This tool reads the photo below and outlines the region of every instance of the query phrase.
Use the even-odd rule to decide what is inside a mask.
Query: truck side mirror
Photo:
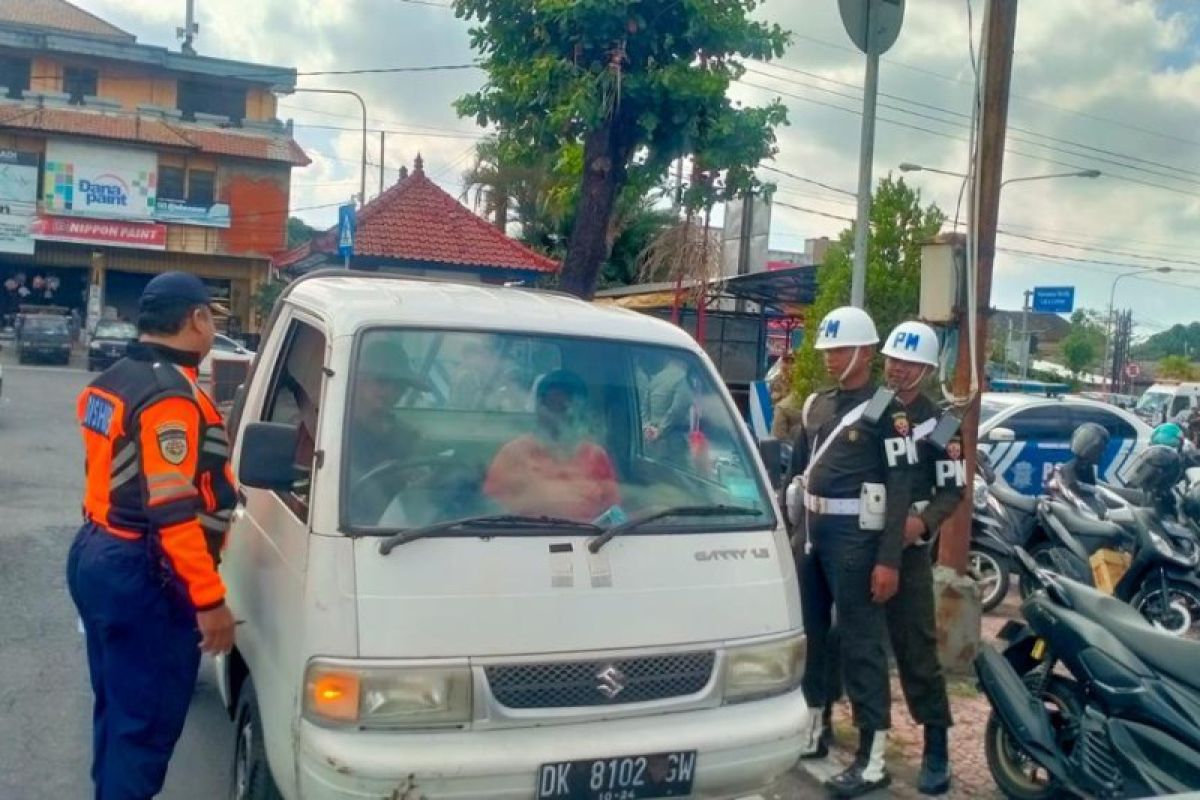
[[[778,439],[770,437],[759,440],[758,445],[759,453],[773,486],[778,486],[782,478],[782,444]]]
[[[301,475],[295,461],[299,438],[299,427],[290,423],[256,422],[247,425],[242,433],[243,439],[241,447],[238,475],[239,482],[248,487],[277,491],[291,491]]]

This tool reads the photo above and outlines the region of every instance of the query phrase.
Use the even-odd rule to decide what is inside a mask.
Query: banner
[[[148,220],[153,218],[156,206],[157,155],[150,151],[115,148],[51,140],[47,142],[42,198],[45,213],[98,218]]]
[[[90,244],[157,250],[165,250],[167,242],[167,227],[162,224],[93,220],[65,217],[41,216],[32,223],[31,230],[33,238],[40,240]]]
[[[35,153],[26,153],[9,150],[0,150],[0,252],[27,255],[33,255],[35,244],[29,233],[29,227],[36,215],[37,190],[39,155]]]
[[[231,211],[229,204],[219,203],[208,207],[188,205],[186,201],[169,199],[158,197],[154,218],[163,222],[209,227],[227,228],[231,227]]]

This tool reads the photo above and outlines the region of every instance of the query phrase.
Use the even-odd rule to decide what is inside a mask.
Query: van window
[[[547,516],[605,525],[669,507],[731,505],[751,510],[749,514],[712,517],[667,517],[646,527],[649,532],[751,529],[774,523],[772,505],[739,421],[703,362],[690,351],[603,340],[447,331],[376,329],[358,336],[345,429],[343,521],[358,532],[386,532],[484,514]]]
[[[290,509],[303,520],[307,520],[311,485],[311,478],[322,384],[322,369],[325,358],[325,338],[319,330],[304,322],[294,321],[291,325],[267,399],[263,416],[263,421],[288,423],[300,427],[295,462],[301,469],[303,477],[292,492],[280,494]]]
[[[1171,407],[1170,416],[1174,416],[1189,408],[1191,401],[1191,396],[1183,394],[1179,394],[1175,398]]]

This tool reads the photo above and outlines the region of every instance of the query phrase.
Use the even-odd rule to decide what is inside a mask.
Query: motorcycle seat
[[[1135,506],[1149,506],[1153,503],[1142,490],[1119,486],[1106,483],[1103,488]]]
[[[1001,479],[997,479],[990,487],[991,491],[1003,505],[1010,507],[1029,515],[1036,513],[1038,499],[1034,496],[1025,495],[1014,489]]]
[[[1200,642],[1173,636],[1157,629],[1131,606],[1085,585],[1069,580],[1060,580],[1059,584],[1064,590],[1074,609],[1088,618],[1100,623],[1123,644],[1150,667],[1192,688],[1200,690]]]
[[[1111,522],[1094,518],[1080,513],[1064,503],[1058,502],[1049,502],[1049,510],[1073,535],[1101,539],[1119,539],[1127,537],[1127,533],[1121,525]]]

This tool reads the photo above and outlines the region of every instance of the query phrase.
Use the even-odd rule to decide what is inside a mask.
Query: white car
[[[252,360],[255,353],[232,339],[222,334],[216,334],[212,350],[201,362],[198,368],[199,375],[202,380],[208,379],[212,374],[212,363],[215,358],[219,360],[240,361],[248,362]]]
[[[1076,428],[1087,422],[1098,423],[1110,433],[1110,442],[1100,464],[1101,478],[1124,484],[1125,472],[1135,454],[1149,444],[1152,429],[1134,414],[1110,404],[1077,397],[1047,397],[1013,393],[984,393],[982,398],[979,441],[982,448],[986,449],[996,470],[1012,486],[1027,495],[1041,494],[1043,482],[1055,466],[1070,459],[1070,437]]]
[[[792,552],[766,471],[730,396],[704,351],[684,331],[658,319],[550,293],[416,280],[397,276],[313,273],[285,289],[230,424],[241,502],[234,512],[221,569],[238,625],[235,651],[217,660],[219,688],[236,725],[234,797],[327,800],[383,797],[470,800],[605,800],[667,797],[730,798],[765,793],[796,764],[809,714],[800,688],[806,644]],[[720,458],[707,460],[669,433],[650,435],[642,422],[648,368],[689,376],[697,424]],[[496,402],[503,390],[540,396],[540,409]],[[570,431],[569,467],[549,450]]]

